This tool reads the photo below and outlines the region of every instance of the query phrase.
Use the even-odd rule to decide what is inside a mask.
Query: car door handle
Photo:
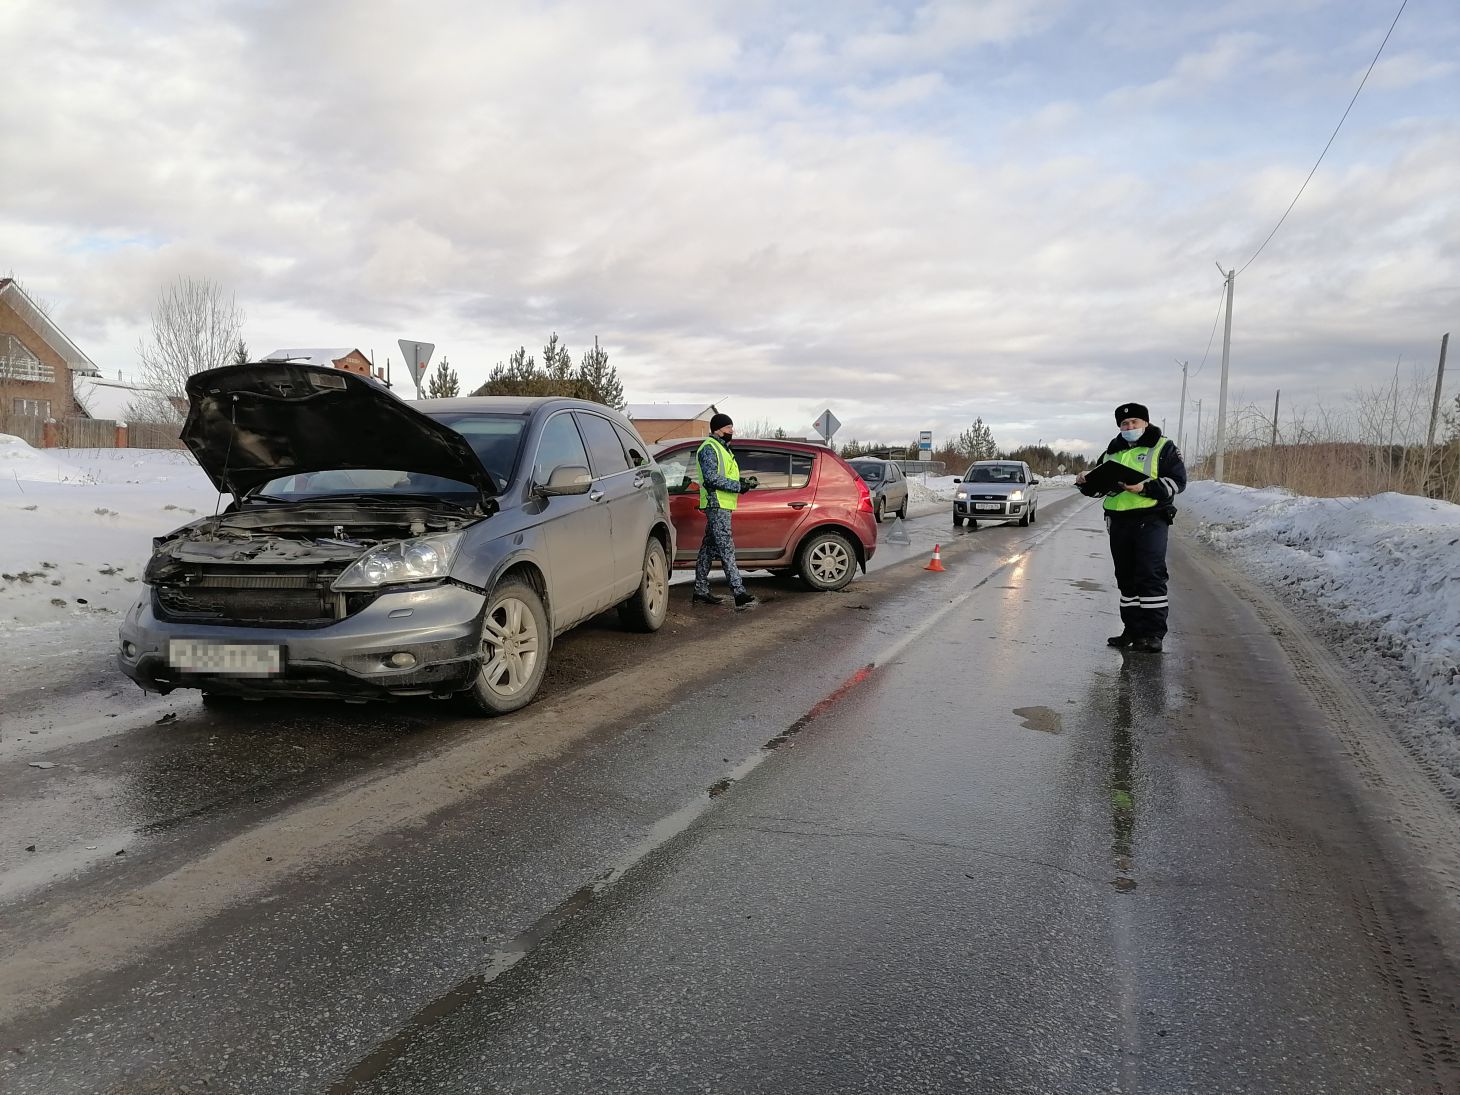
[[[790,502],[786,503],[788,507],[798,509],[805,508],[811,504],[809,502],[801,501],[797,501],[795,502]]]
[[[593,490],[588,495],[591,501],[596,502],[602,501],[605,496],[604,492],[601,490]]]

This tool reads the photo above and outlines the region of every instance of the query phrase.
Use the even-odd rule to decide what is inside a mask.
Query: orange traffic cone
[[[932,560],[924,569],[928,571],[939,572],[946,571],[941,562],[940,545],[935,544]]]

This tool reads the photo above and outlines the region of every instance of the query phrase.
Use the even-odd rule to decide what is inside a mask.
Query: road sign
[[[830,444],[833,435],[839,430],[841,423],[828,408],[814,423],[814,427],[819,435]]]
[[[919,460],[927,461],[931,461],[932,457],[932,431],[926,430],[919,433]]]
[[[434,344],[400,339],[398,344],[402,352],[405,364],[414,382],[419,397],[421,393],[422,381],[434,349]]]
[[[1058,474],[1064,474],[1067,470],[1065,465],[1061,464],[1057,468]]]

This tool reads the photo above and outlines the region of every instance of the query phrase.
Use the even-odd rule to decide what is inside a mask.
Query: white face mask
[[[1132,430],[1121,430],[1121,437],[1128,442],[1133,444],[1138,441],[1144,435],[1145,429],[1136,429]]]

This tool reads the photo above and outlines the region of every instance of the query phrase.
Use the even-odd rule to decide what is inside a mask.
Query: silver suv
[[[957,486],[953,508],[953,524],[960,527],[966,519],[975,529],[980,521],[1017,521],[1020,526],[1029,526],[1037,517],[1039,481],[1023,461],[988,460],[973,462],[963,477],[953,480]]]
[[[665,622],[674,538],[664,477],[631,422],[608,407],[572,399],[474,398],[404,402],[376,381],[340,370],[283,362],[225,367],[192,376],[183,439],[219,490],[234,497],[223,511],[155,539],[143,596],[120,627],[119,668],[146,690],[197,688],[212,697],[279,695],[360,699],[461,694],[481,713],[502,714],[530,703],[542,680],[554,637],[611,606],[631,630],[655,631]]]

